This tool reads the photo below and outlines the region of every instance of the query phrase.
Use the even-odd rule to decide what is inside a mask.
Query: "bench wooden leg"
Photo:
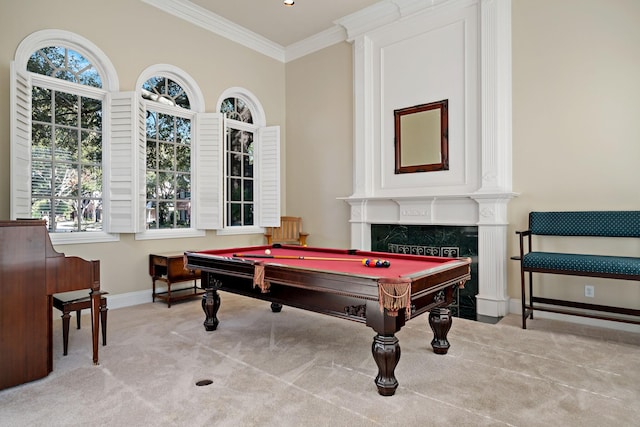
[[[528,271],[529,293],[529,301],[527,305],[526,288],[525,271],[521,267],[521,299],[522,321],[522,328],[526,330],[526,323],[527,319],[533,319],[533,313],[534,309],[533,304],[533,273]]]
[[[62,318],[63,322],[63,355],[67,356],[68,350],[69,327],[70,321],[70,316],[69,312],[63,312]]]
[[[521,301],[522,323],[522,329],[526,329],[526,324],[527,312],[526,308],[525,277],[525,273],[523,268],[521,266]]]
[[[107,313],[108,309],[106,304],[106,300],[102,300],[100,307],[101,322],[101,326],[103,342],[103,346],[106,346],[107,323]]]
[[[529,271],[529,302],[530,312],[529,319],[533,319],[533,273]]]

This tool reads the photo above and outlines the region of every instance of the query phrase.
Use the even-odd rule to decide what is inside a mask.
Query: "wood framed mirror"
[[[395,174],[449,170],[448,147],[448,99],[435,102],[394,110],[395,128]]]

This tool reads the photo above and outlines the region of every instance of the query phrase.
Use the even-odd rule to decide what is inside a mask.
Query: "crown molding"
[[[346,34],[345,30],[342,26],[336,25],[335,26],[317,34],[295,43],[287,46],[285,56],[286,62],[292,61],[335,44],[342,42],[346,40]]]
[[[346,40],[352,42],[359,36],[379,27],[390,23],[424,9],[427,9],[452,0],[384,0],[366,8],[334,21],[334,26],[326,30],[286,47],[273,42],[262,36],[186,0],[140,0],[143,2],[184,20],[281,62],[291,61]]]
[[[400,17],[400,12],[397,5],[392,0],[386,0],[375,4],[352,14],[339,19],[333,22],[344,28],[347,34],[347,41],[352,42],[360,35],[379,27],[390,23],[396,20]]]
[[[347,34],[347,41],[351,42],[360,36],[378,28],[427,9],[433,9],[442,5],[447,4],[451,7],[459,7],[460,3],[473,3],[478,0],[384,0],[364,9],[334,21],[334,23],[343,27]]]
[[[279,61],[284,62],[285,58],[285,51],[284,47],[265,38],[216,14],[209,11],[186,0],[141,0],[144,2],[161,10],[228,39]]]

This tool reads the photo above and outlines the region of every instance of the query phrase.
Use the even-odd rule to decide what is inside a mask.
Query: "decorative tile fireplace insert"
[[[468,257],[472,259],[471,270],[471,279],[465,283],[465,287],[459,290],[454,302],[450,307],[453,316],[474,320],[477,316],[476,303],[476,296],[478,292],[478,228],[474,226],[408,225],[391,224],[393,225],[371,224],[371,249],[376,251],[422,255],[453,257]]]

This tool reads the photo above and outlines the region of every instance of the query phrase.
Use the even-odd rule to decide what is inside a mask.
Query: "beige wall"
[[[518,250],[515,230],[526,228],[528,211],[535,210],[640,210],[640,77],[640,3],[636,0],[619,0],[603,2],[599,0],[514,0],[512,9],[513,53],[513,190],[521,195],[509,204],[510,239],[509,252],[515,255]],[[538,275],[546,295],[571,297],[588,302],[638,306],[640,291],[639,283]],[[566,250],[597,253],[640,254],[640,241],[636,239],[618,239],[614,240],[583,239],[546,239],[544,250]],[[509,268],[509,296],[519,298],[519,271],[514,261]],[[595,298],[584,298],[584,284],[595,284]]]
[[[124,0],[99,1],[95,0],[26,0],[15,2],[0,1],[0,220],[9,218],[9,64],[20,41],[36,29],[57,28],[76,32],[99,46],[113,62],[119,74],[121,90],[132,90],[139,73],[151,64],[170,63],[187,71],[200,85],[210,112],[221,91],[230,86],[243,86],[257,95],[265,108],[269,125],[282,125],[283,176],[286,192],[283,213],[303,216],[312,245],[347,247],[350,241],[348,206],[335,198],[352,194],[353,134],[352,46],[344,42],[285,65],[214,35],[138,1]],[[513,189],[521,195],[509,204],[509,254],[517,253],[515,230],[525,228],[529,210],[600,209],[640,209],[640,169],[637,164],[640,159],[640,51],[640,3],[636,0],[513,0]],[[67,254],[102,259],[102,285],[112,293],[148,290],[150,283],[146,268],[147,253],[263,242],[261,236],[221,237],[209,232],[206,238],[140,242],[125,234],[118,243],[64,246],[57,248]],[[635,283],[608,282],[607,293],[601,280],[588,282],[597,286],[595,303],[633,304],[640,300],[640,287]],[[549,242],[545,248],[640,254],[640,242],[635,239],[586,245],[565,240]],[[582,298],[586,279],[549,278],[544,281],[548,293]],[[519,277],[516,262],[509,266],[509,296],[519,298]],[[555,285],[558,280],[570,284],[559,291]]]
[[[280,125],[284,148],[285,130],[285,107],[284,64],[227,40],[136,0],[67,0],[63,1],[35,0],[13,1],[1,0],[0,8],[0,219],[10,219],[9,201],[10,192],[9,157],[10,147],[9,134],[9,77],[10,63],[20,42],[31,33],[44,29],[60,29],[73,32],[91,41],[105,53],[115,66],[122,91],[132,91],[140,73],[151,65],[165,63],[181,68],[197,82],[203,94],[207,112],[215,111],[217,99],[225,89],[235,86],[244,87],[257,96],[265,109],[268,125]],[[66,254],[101,260],[101,279],[103,288],[113,294],[149,290],[148,253],[175,251],[264,243],[261,235],[220,237],[210,231],[205,238],[135,241],[132,235],[121,235],[121,242],[78,245],[59,245],[55,249]]]
[[[346,248],[350,246],[349,205],[336,198],[352,195],[353,145],[353,95],[352,46],[345,42],[288,63],[286,68],[287,132],[289,142],[286,149],[287,167],[287,215],[303,216],[305,231],[311,233],[307,242],[311,245]]]

